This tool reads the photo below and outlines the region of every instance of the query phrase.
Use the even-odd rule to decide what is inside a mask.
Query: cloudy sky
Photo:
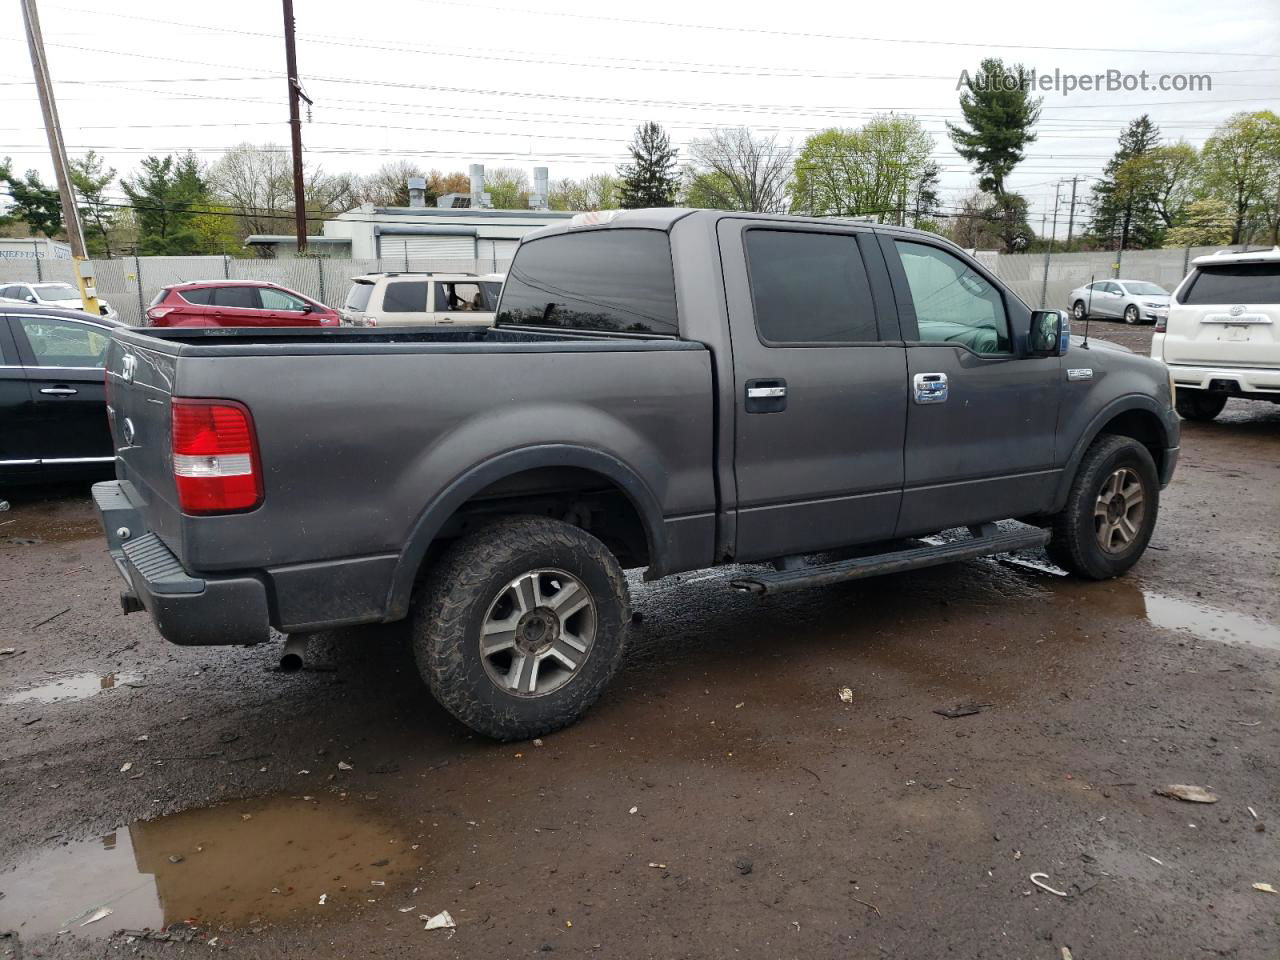
[[[914,114],[935,138],[948,210],[973,186],[974,178],[950,146],[943,122],[958,119],[956,77],[991,54],[1046,72],[1095,73],[1209,74],[1212,91],[1046,93],[1039,139],[1010,183],[1031,201],[1033,222],[1051,210],[1058,181],[1097,176],[1126,120],[1147,111],[1167,138],[1200,143],[1233,112],[1280,107],[1280,4],[1275,0],[1168,0],[1159,4],[1085,0],[1064,4],[917,2],[909,4],[866,4],[811,0],[772,4],[719,0],[659,0],[627,5],[570,0],[373,0],[355,5],[296,0],[300,75],[315,104],[302,132],[309,163],[369,173],[387,158],[405,158],[447,171],[469,164],[550,166],[552,179],[614,169],[637,122],[661,121],[680,147],[709,127],[743,125],[800,144],[809,133],[830,126],[855,127],[877,112]],[[168,0],[38,0],[66,140],[73,156],[93,147],[124,175],[145,155],[192,149],[208,160],[236,142],[288,144],[280,5],[263,0],[176,4]],[[17,2],[0,8],[0,155],[52,177]],[[1057,234],[1065,237],[1068,181]]]

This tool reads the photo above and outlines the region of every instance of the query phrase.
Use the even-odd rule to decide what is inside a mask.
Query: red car
[[[237,327],[248,326],[279,327],[283,326],[336,327],[341,323],[338,312],[308,297],[270,282],[243,280],[225,280],[180,283],[167,286],[159,291],[146,312],[146,325],[158,327]]]

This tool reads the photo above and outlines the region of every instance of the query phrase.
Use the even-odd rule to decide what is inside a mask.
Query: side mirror
[[[1070,332],[1070,321],[1065,311],[1057,310],[1039,310],[1032,312],[1028,340],[1028,354],[1034,357],[1052,357],[1065,355],[1068,351]]]
[[[25,301],[33,304],[38,302],[36,297],[32,294],[27,294],[24,298]]]
[[[300,312],[303,314],[308,314],[314,311],[313,305],[307,304],[302,307]]]

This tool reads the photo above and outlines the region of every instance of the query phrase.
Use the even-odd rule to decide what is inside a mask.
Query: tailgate
[[[1257,368],[1280,368],[1280,265],[1273,261],[1198,266],[1186,289],[1178,291],[1179,302],[1172,307],[1163,348],[1163,359],[1170,364]]]
[[[170,401],[174,387],[176,356],[138,343],[146,338],[139,333],[115,333],[107,353],[106,372],[108,415],[116,458],[117,478],[129,486],[132,501],[139,507],[148,530],[158,535],[181,558],[180,513],[177,507],[176,489],[170,462]]]

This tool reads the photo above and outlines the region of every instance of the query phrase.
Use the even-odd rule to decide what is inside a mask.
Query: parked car
[[[114,448],[108,427],[104,395],[104,359],[112,330],[128,329],[118,322],[78,311],[0,302],[0,483],[42,482],[93,470],[106,471],[114,460]]]
[[[1094,282],[1072,290],[1068,298],[1074,321],[1082,322],[1087,318],[1121,319],[1131,325],[1146,322],[1154,323],[1168,312],[1170,294],[1157,284],[1144,281],[1117,279]]]
[[[83,307],[83,301],[77,287],[63,282],[15,282],[0,285],[0,298],[38,306],[46,306],[81,311]],[[98,298],[99,313],[111,322],[119,319],[117,313],[106,300]]]
[[[404,326],[457,324],[492,325],[503,278],[501,274],[486,275],[431,273],[376,273],[354,277],[342,311],[344,322],[359,326]]]
[[[1071,345],[1065,312],[1031,310],[986,269],[943,238],[901,227],[782,216],[665,209],[591,215],[529,234],[517,249],[492,329],[340,330],[312,340],[284,331],[131,330],[114,333],[107,366],[119,479],[94,488],[110,549],[127,578],[124,609],[148,609],[165,638],[184,645],[264,642],[271,626],[290,633],[410,617],[418,666],[437,699],[464,723],[494,738],[531,738],[572,722],[596,699],[620,662],[630,613],[625,567],[647,567],[647,579],[728,563],[775,563],[737,573],[737,589],[770,593],[1048,544],[1054,560],[1085,579],[1125,573],[1144,553],[1178,455],[1179,427],[1165,366],[1113,344]],[[968,538],[903,547],[902,540],[968,526]],[[856,557],[805,566],[804,556],[854,546]]]
[[[1151,356],[1168,364],[1176,387],[1176,409],[1187,420],[1211,420],[1219,414],[1231,397],[1280,403],[1280,247],[1269,250],[1244,253],[1219,253],[1194,259],[1192,272],[1177,286],[1167,318],[1157,322],[1151,348]]]
[[[148,327],[336,327],[341,323],[338,312],[304,295],[271,282],[244,280],[223,280],[179,283],[164,287],[156,294],[146,312]]]

